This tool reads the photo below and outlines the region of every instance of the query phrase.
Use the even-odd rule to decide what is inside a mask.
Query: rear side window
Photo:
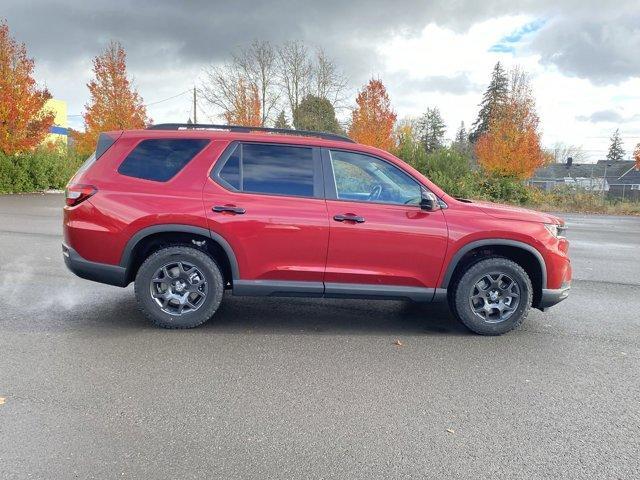
[[[226,182],[230,185],[237,190],[241,190],[240,183],[240,158],[241,146],[237,144],[233,152],[226,162],[223,168],[220,173],[220,177]]]
[[[243,192],[310,197],[314,196],[314,161],[312,148],[281,145],[257,144],[241,144],[236,146],[234,150],[218,173],[218,177],[225,183],[235,189]]]
[[[206,139],[149,139],[139,143],[120,165],[118,172],[123,175],[149,180],[164,182],[172,178],[198,153],[210,142]]]

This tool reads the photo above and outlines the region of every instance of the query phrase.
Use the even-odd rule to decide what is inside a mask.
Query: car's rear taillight
[[[69,184],[66,189],[66,206],[74,206],[79,204],[85,200],[89,198],[97,192],[97,188],[93,185],[73,184]]]

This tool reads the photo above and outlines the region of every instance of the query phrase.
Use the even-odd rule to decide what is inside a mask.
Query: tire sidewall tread
[[[504,257],[492,256],[472,264],[461,276],[454,286],[454,292],[451,302],[452,311],[463,324],[473,332],[483,335],[500,335],[519,327],[526,318],[531,308],[533,297],[533,289],[531,281],[525,270],[517,263]],[[486,274],[493,271],[499,271],[510,275],[517,282],[520,289],[520,302],[514,314],[505,321],[498,323],[490,323],[484,321],[474,314],[469,302],[469,293],[479,275]]]
[[[208,321],[216,312],[221,302],[224,290],[224,283],[220,268],[212,257],[201,250],[192,247],[180,245],[175,245],[162,248],[150,255],[142,264],[138,270],[134,284],[134,289],[137,302],[140,309],[156,326],[169,329],[186,329],[196,327]],[[205,276],[208,284],[208,292],[204,305],[195,311],[178,316],[174,316],[162,311],[149,294],[149,288],[151,277],[161,265],[171,261],[184,261],[196,264]]]

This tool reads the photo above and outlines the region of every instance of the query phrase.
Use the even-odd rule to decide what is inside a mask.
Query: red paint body
[[[367,146],[320,139],[267,134],[208,131],[181,131],[146,130],[124,132],[115,144],[86,171],[77,174],[71,183],[93,185],[98,189],[93,196],[77,205],[64,207],[64,242],[88,261],[112,265],[120,265],[126,244],[139,230],[153,225],[174,224],[188,225],[209,229],[224,238],[232,248],[237,260],[240,279],[326,282],[389,285],[436,288],[442,284],[447,267],[460,249],[472,241],[497,238],[515,240],[534,247],[543,257],[547,272],[547,282],[542,288],[557,289],[571,281],[571,268],[567,253],[568,241],[552,236],[543,224],[562,223],[557,217],[527,210],[492,204],[463,202],[452,198],[414,169],[390,154]],[[417,206],[409,206],[231,192],[208,177],[216,161],[233,140],[335,148],[370,154],[395,164],[444,201],[448,207],[442,210],[426,211]],[[168,182],[161,183],[120,175],[117,171],[119,165],[129,152],[144,138],[208,138],[212,142]],[[215,213],[210,208],[215,205],[239,206],[247,210],[245,214]],[[333,215],[350,213],[366,217],[366,223],[332,221]]]

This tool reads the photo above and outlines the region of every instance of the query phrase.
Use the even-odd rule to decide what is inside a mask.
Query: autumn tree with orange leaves
[[[230,108],[222,114],[226,122],[231,125],[254,126],[262,126],[261,105],[261,100],[257,86],[254,84],[250,84],[241,78],[237,82],[235,93],[230,104]]]
[[[487,132],[480,136],[475,146],[475,150],[479,163],[487,173],[523,179],[530,178],[536,170],[547,162],[547,157],[540,146],[539,119],[535,111],[535,104],[528,77],[525,73],[518,69],[514,69],[511,73],[509,95],[504,105],[491,116]]]
[[[93,62],[93,69],[95,77],[89,82],[90,101],[86,106],[86,111],[83,116],[85,128],[85,133],[73,132],[78,152],[88,153],[94,150],[100,133],[111,130],[138,129],[143,128],[150,123],[143,101],[127,76],[126,67],[126,54],[122,45],[117,42],[111,42],[101,55],[96,57]]]
[[[640,170],[640,143],[638,143],[635,148],[633,154],[633,158],[635,162],[635,168],[638,170]]]
[[[386,89],[380,80],[372,79],[359,93],[356,99],[357,106],[352,115],[351,125],[349,129],[349,136],[357,142],[389,151],[395,149],[394,126],[397,117],[391,106]]]
[[[26,47],[11,37],[6,21],[1,21],[0,26],[0,152],[9,155],[32,149],[41,143],[47,134],[54,120],[54,115],[50,112],[43,111],[44,103],[52,97],[47,90],[38,88],[33,77],[34,61],[27,56]]]

